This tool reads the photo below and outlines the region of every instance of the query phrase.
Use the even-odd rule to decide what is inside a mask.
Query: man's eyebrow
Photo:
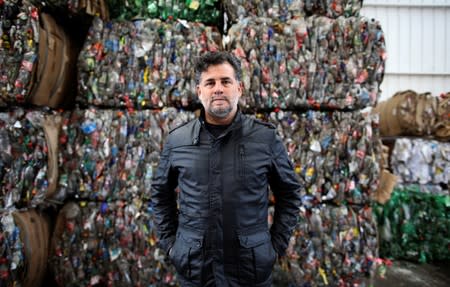
[[[217,80],[219,80],[223,81],[224,80],[229,80],[233,78],[226,76],[228,77],[222,77]],[[208,78],[203,81],[207,82],[214,81],[217,79],[215,78]]]

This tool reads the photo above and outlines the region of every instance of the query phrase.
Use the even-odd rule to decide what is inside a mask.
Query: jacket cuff
[[[161,249],[165,252],[166,256],[167,256],[170,249],[173,245],[175,241],[175,236],[171,236],[166,239],[162,240],[159,241],[159,245]]]
[[[283,256],[286,254],[286,250],[288,246],[288,242],[285,242],[284,237],[278,234],[278,236],[276,233],[272,233],[271,235],[272,239],[272,244],[279,257]]]

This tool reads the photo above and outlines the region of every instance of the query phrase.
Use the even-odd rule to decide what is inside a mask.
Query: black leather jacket
[[[204,286],[213,281],[215,286],[270,286],[272,268],[277,255],[283,255],[296,222],[300,203],[300,186],[283,144],[272,125],[251,118],[238,112],[233,122],[222,135],[216,138],[207,131],[202,117],[187,123],[171,131],[161,154],[160,162],[152,184],[152,201],[154,205],[154,214],[161,248],[167,252],[172,248],[169,256],[176,268],[181,280],[188,280],[190,286]],[[275,215],[270,230],[268,224],[269,186],[275,197]]]

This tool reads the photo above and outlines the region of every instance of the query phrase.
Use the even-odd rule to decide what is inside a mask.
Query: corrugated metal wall
[[[450,91],[450,0],[364,0],[361,15],[374,18],[380,21],[385,35],[386,47],[388,55],[384,80],[381,86],[382,91],[381,100],[389,97],[399,90],[411,89],[417,92],[430,92],[434,95]]]

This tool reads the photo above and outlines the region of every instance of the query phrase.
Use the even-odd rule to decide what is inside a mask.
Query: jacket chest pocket
[[[248,142],[246,143],[240,143],[236,145],[235,149],[234,172],[236,180],[246,185],[250,185],[251,186],[258,183],[264,183],[264,178],[268,171],[270,163],[270,151],[269,147],[265,144],[261,143]]]
[[[246,164],[246,156],[245,147],[243,144],[239,144],[237,149],[236,164],[237,165],[235,169],[237,179],[242,181],[245,180]]]

